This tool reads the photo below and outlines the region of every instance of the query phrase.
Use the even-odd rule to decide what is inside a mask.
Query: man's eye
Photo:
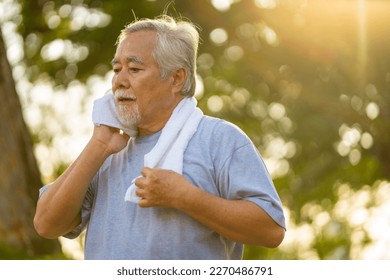
[[[130,70],[129,71],[133,73],[136,73],[140,71],[142,69],[132,67],[128,69]]]
[[[120,69],[118,68],[114,68],[113,71],[115,74],[119,73],[120,71]]]

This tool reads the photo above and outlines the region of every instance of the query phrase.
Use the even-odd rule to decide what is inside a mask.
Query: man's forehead
[[[155,45],[156,39],[156,32],[148,30],[143,30],[135,32],[126,34],[123,39],[118,45],[114,58],[110,64],[119,63],[119,59],[121,60],[125,58],[127,62],[132,62],[140,64],[145,64],[147,57],[151,56]]]
[[[118,43],[118,48],[123,47],[129,46],[145,48],[145,46],[151,46],[155,45],[157,39],[157,35],[156,31],[152,30],[140,30],[138,31],[129,33],[125,33],[122,37],[122,40]]]

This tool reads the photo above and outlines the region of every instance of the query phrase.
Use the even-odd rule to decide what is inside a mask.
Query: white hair
[[[196,60],[199,41],[199,33],[192,23],[185,21],[177,21],[171,17],[166,15],[155,19],[145,19],[137,20],[127,25],[121,32],[118,38],[117,45],[124,40],[127,34],[143,30],[151,30],[156,31],[157,37],[156,45],[152,55],[159,66],[161,74],[161,78],[164,79],[172,72],[182,68],[186,70],[186,78],[181,92],[183,96],[193,96],[195,92],[196,80]]]

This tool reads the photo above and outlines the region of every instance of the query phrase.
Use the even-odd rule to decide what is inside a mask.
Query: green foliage
[[[339,199],[338,185],[346,183],[356,192],[365,185],[372,185],[378,180],[390,180],[390,133],[390,52],[389,21],[385,11],[390,5],[381,1],[366,1],[364,11],[351,1],[300,1],[277,1],[278,5],[268,7],[256,5],[254,1],[236,1],[225,11],[216,9],[209,1],[177,1],[167,8],[169,14],[189,19],[199,25],[202,41],[199,51],[198,72],[202,78],[204,91],[199,98],[199,105],[205,113],[224,118],[237,124],[251,137],[268,164],[283,203],[290,211],[290,223],[297,226],[308,223],[301,210],[311,204],[320,206],[330,215]],[[22,1],[23,22],[18,28],[25,41],[25,61],[27,65],[27,74],[30,80],[49,79],[57,86],[65,87],[76,79],[85,82],[92,75],[106,76],[114,52],[116,37],[124,25],[136,18],[155,17],[162,13],[171,1]],[[354,229],[345,221],[335,221],[340,228],[338,238],[326,237],[324,228],[318,230],[311,249],[318,258],[351,259],[351,243],[349,237]],[[288,250],[268,249],[246,246],[245,258],[298,259],[298,254]],[[63,40],[64,52],[58,58],[47,56],[48,44],[55,40]],[[209,35],[218,28],[219,32],[214,40]],[[371,242],[368,237],[361,241],[363,245]],[[66,52],[66,48],[73,50],[73,56]],[[57,170],[64,170],[62,164]]]
[[[13,247],[6,244],[0,242],[0,260],[34,260],[32,259],[39,260],[64,260],[68,259],[65,255],[61,254],[56,255],[50,254],[38,255],[34,255],[28,254],[25,250],[17,249]]]

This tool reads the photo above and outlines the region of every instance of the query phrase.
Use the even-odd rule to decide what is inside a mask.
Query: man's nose
[[[124,88],[128,88],[130,85],[129,78],[128,80],[127,74],[125,69],[122,69],[122,70],[116,73],[113,78],[113,87],[119,89]]]

